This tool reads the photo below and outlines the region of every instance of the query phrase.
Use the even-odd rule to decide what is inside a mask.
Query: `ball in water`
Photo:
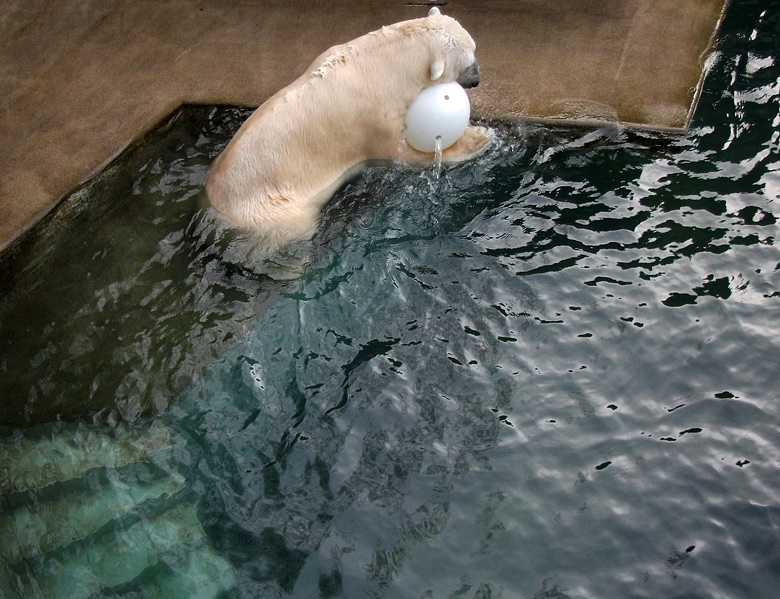
[[[438,138],[443,150],[451,146],[462,136],[469,124],[470,104],[468,96],[463,88],[456,82],[433,85],[423,90],[408,109],[405,119],[405,135],[407,143],[416,150],[429,153],[435,151]]]

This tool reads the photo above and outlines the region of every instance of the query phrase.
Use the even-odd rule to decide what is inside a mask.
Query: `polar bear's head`
[[[441,14],[437,7],[432,7],[426,19],[426,28],[434,34],[430,37],[431,42],[430,53],[431,51],[430,79],[432,83],[441,83],[456,81],[465,88],[474,87],[479,84],[479,66],[475,56],[476,45],[470,35],[455,19]]]
[[[441,14],[437,7],[432,7],[427,17],[406,21],[383,27],[383,32],[400,34],[402,38],[413,39],[423,42],[427,50],[427,66],[424,86],[456,81],[465,88],[476,86],[479,82],[479,67],[475,57],[476,46],[471,36],[455,19]],[[414,60],[416,68],[421,54],[416,54]],[[412,47],[419,47],[415,43]]]

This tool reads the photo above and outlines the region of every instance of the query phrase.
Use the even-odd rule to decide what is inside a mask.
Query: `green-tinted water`
[[[307,597],[774,597],[780,581],[780,401],[780,252],[777,247],[780,188],[780,78],[778,2],[733,2],[691,131],[677,135],[628,132],[615,127],[576,132],[533,126],[500,130],[495,148],[476,162],[445,169],[440,181],[408,169],[373,169],[346,187],[326,209],[311,263],[297,281],[282,284],[224,257],[231,245],[196,212],[207,165],[248,113],[231,109],[186,108],[151,144],[83,196],[88,210],[62,214],[59,237],[43,234],[6,263],[0,309],[0,390],[7,456],[40,456],[37,475],[6,476],[0,518],[25,547],[5,554],[0,586],[11,598],[59,589],[64,596],[120,597],[167,596]],[[50,423],[59,414],[83,414],[73,423]],[[63,533],[76,516],[79,531]]]

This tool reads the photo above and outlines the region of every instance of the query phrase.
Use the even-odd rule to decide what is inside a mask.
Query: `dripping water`
[[[442,166],[442,145],[441,136],[437,136],[435,140],[435,144],[433,168],[433,180],[439,180],[441,174]]]

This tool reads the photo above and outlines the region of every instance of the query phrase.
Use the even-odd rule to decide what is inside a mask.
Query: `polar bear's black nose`
[[[457,79],[457,83],[466,88],[476,87],[479,83],[479,63],[475,60],[472,64],[463,71],[461,73]]]

